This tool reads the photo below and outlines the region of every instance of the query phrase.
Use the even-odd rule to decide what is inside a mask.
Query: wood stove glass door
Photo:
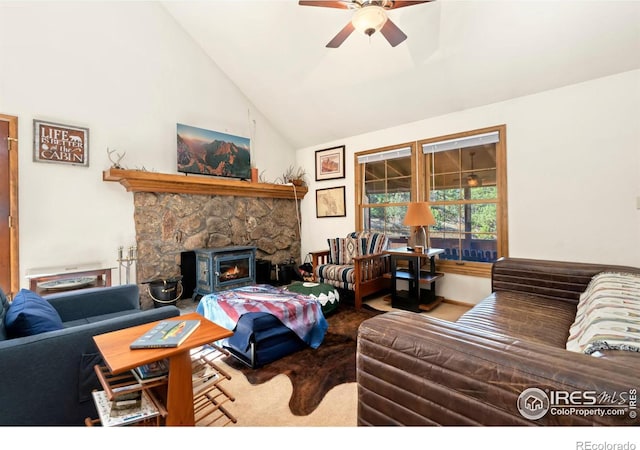
[[[212,262],[211,254],[196,252],[196,290],[199,294],[204,295],[212,292],[212,266],[211,268]]]

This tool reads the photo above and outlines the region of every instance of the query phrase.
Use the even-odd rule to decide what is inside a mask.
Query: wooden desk
[[[169,358],[169,374],[167,390],[167,411],[166,426],[195,426],[190,349],[198,347],[231,336],[233,332],[217,325],[196,312],[165,320],[200,320],[201,324],[192,335],[177,348],[144,349],[131,350],[128,345],[159,322],[154,322],[95,336],[94,339],[102,355],[107,366],[113,374],[121,373],[142,365],[165,358]]]

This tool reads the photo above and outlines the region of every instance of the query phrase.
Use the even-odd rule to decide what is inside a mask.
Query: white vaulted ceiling
[[[640,68],[640,1],[611,1],[439,0],[390,11],[388,15],[409,37],[393,49],[378,32],[370,38],[354,32],[338,49],[324,47],[349,21],[353,12],[349,10],[301,6],[296,1],[258,0],[163,1],[166,9],[286,139],[297,149],[360,134]]]

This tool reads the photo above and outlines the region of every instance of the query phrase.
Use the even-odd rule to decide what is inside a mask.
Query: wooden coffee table
[[[115,375],[161,359],[168,358],[169,362],[169,374],[167,390],[167,411],[166,426],[195,426],[190,350],[230,336],[234,333],[216,324],[196,312],[165,320],[200,320],[201,324],[192,335],[178,347],[174,348],[144,349],[131,350],[128,345],[158,323],[158,321],[95,336],[94,340],[109,370]]]

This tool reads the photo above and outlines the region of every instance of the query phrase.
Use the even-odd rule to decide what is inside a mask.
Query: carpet
[[[306,348],[257,369],[251,369],[230,356],[224,358],[224,362],[244,374],[250,384],[255,385],[265,383],[281,373],[288,376],[294,388],[289,403],[289,407],[293,415],[302,416],[310,414],[316,409],[328,391],[337,385],[356,381],[356,343],[358,326],[365,320],[384,312],[364,307],[358,311],[352,306],[341,303],[337,310],[326,317],[329,326],[322,344],[316,349]]]

